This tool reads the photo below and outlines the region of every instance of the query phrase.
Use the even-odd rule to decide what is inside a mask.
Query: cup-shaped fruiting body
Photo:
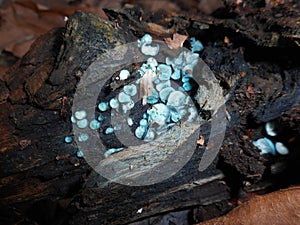
[[[104,155],[106,158],[112,154],[123,150],[125,149],[122,147],[120,148],[111,148],[107,150],[104,154]]]
[[[120,92],[118,96],[118,99],[120,103],[127,103],[131,101],[131,97],[123,92]]]
[[[102,102],[98,104],[98,108],[99,110],[105,112],[103,111],[107,111],[109,107],[108,108],[108,103],[106,102]]]
[[[191,51],[194,52],[198,51],[202,51],[204,48],[203,44],[198,40],[197,40],[193,37],[190,38],[191,47]]]
[[[149,65],[149,68],[153,70],[155,70],[158,65],[158,63],[156,59],[152,57],[149,57],[147,61],[147,65]]]
[[[276,136],[277,134],[275,130],[275,123],[273,122],[267,122],[265,125],[265,129],[267,134],[270,136]]]
[[[99,129],[100,127],[100,122],[99,121],[94,119],[94,120],[91,121],[89,125],[90,129],[95,130]]]
[[[127,123],[130,127],[131,126],[134,124],[132,118],[128,117],[127,119]]]
[[[105,134],[111,134],[115,131],[114,130],[112,127],[108,127],[107,129],[106,127]]]
[[[159,50],[159,45],[153,46],[151,46],[152,42],[152,38],[149,34],[145,34],[139,41],[138,39],[138,47],[140,47],[141,51],[144,55],[151,56],[156,56],[158,54]]]
[[[184,105],[186,100],[186,96],[183,92],[179,91],[173,91],[175,92],[171,92],[169,96],[167,101],[167,105],[171,106],[176,107]]]
[[[141,127],[142,126],[147,127],[148,125],[148,121],[145,119],[141,119],[139,123]]]
[[[273,155],[275,155],[276,151],[275,153],[275,147],[272,141],[267,138],[261,138],[253,142],[254,145],[261,150],[260,154],[262,155],[263,154],[269,154],[269,153]]]
[[[275,145],[276,150],[279,154],[284,155],[285,155],[289,154],[289,150],[288,149],[284,144],[280,142],[276,142]]]
[[[147,130],[145,126],[140,126],[136,128],[135,132],[135,136],[140,139],[142,139],[145,135]]]
[[[159,64],[157,68],[158,74],[159,74],[159,78],[161,81],[165,81],[169,80],[172,74],[172,70],[170,66],[168,65],[163,64]]]
[[[127,70],[121,70],[119,74],[120,81],[121,80],[125,80],[130,76],[130,72]]]
[[[159,103],[154,105],[153,104],[152,108],[147,110],[147,114],[149,115],[149,120],[150,124],[155,124],[155,123],[161,126],[166,124],[166,121],[169,119],[170,115],[170,111],[168,107],[165,104]]]
[[[180,69],[176,68],[174,68],[174,72],[172,73],[171,78],[174,80],[179,80],[181,76],[181,72]]]
[[[81,111],[76,111],[74,115],[76,119],[80,120],[84,119],[87,115],[86,111],[84,110],[79,110]]]
[[[103,115],[99,115],[97,119],[99,122],[103,121],[104,120],[104,116]]]
[[[170,94],[175,91],[174,88],[170,87],[165,87],[167,88],[163,88],[159,93],[160,98],[162,102],[166,103]]]
[[[109,101],[109,103],[110,107],[114,109],[118,109],[119,107],[119,103],[117,99],[113,98]]]
[[[185,82],[184,82],[182,86],[185,91],[191,91],[192,90],[192,86],[189,81]]]
[[[77,127],[81,129],[83,129],[87,127],[89,123],[87,119],[80,119],[82,120],[78,120],[76,123]]]
[[[138,47],[140,47],[144,44],[150,45],[152,42],[152,36],[149,34],[145,34],[142,38],[138,40]]]
[[[73,140],[74,139],[70,136],[66,136],[64,140],[65,140],[66,143],[71,143]]]
[[[135,96],[137,93],[137,89],[136,85],[132,84],[124,86],[123,91],[124,89],[125,94],[129,95],[130,96]]]
[[[85,133],[80,133],[78,136],[78,141],[80,142],[84,142],[88,140],[89,139],[89,135]]]
[[[163,89],[167,87],[171,87],[171,83],[170,80],[166,80],[168,81],[160,82],[156,85],[156,89],[157,91],[161,91]]]
[[[76,154],[78,158],[82,158],[84,155],[82,151],[80,150],[78,150]]]

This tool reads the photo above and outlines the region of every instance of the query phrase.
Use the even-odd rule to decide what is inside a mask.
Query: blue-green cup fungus
[[[108,103],[106,102],[102,102],[98,104],[98,108],[100,111],[104,111],[103,112],[108,110],[109,108]]]
[[[193,37],[190,38],[191,50],[193,52],[202,51],[204,48],[203,44],[198,40],[197,40]]]
[[[146,134],[147,130],[145,126],[140,126],[136,128],[135,132],[135,136],[140,139],[144,138],[144,137]]]
[[[83,129],[87,127],[89,123],[87,119],[80,119],[82,120],[78,120],[76,123],[77,127],[81,129]]]
[[[261,138],[253,142],[254,145],[261,150],[261,155],[265,154],[269,154],[269,153],[273,155],[275,155],[276,151],[275,152],[275,147],[273,143],[270,139],[266,138]]]
[[[159,74],[159,78],[161,81],[165,81],[169,80],[172,74],[172,70],[170,66],[168,65],[163,64],[159,64],[157,68],[158,74]]]
[[[65,143],[71,143],[73,140],[74,139],[70,136],[66,136],[64,140],[65,140]]]
[[[124,89],[125,94],[129,95],[130,96],[135,96],[137,93],[137,89],[136,85],[132,84],[124,86],[123,91]]]
[[[125,80],[130,76],[130,72],[127,70],[121,70],[119,75],[119,79],[121,80]]]
[[[174,80],[179,80],[181,76],[181,70],[177,68],[174,68],[174,72],[172,73],[171,78]]]
[[[105,134],[108,134],[106,135],[111,134],[114,132],[114,129],[111,127],[109,127],[105,129]]]
[[[81,111],[76,111],[74,115],[76,119],[80,120],[85,118],[87,115],[86,111],[84,110],[79,110]]]
[[[170,94],[175,91],[174,88],[170,87],[166,87],[164,88],[159,92],[159,96],[162,102],[165,103],[166,103]]]
[[[120,103],[129,103],[131,101],[131,97],[123,92],[120,92],[118,96],[118,99]]]
[[[94,119],[94,120],[91,121],[89,125],[90,129],[95,130],[99,129],[100,127],[100,122],[99,121]]]
[[[181,106],[185,104],[186,98],[187,97],[183,92],[179,91],[173,91],[173,93],[172,91],[168,97],[167,104],[169,106],[177,107]]]
[[[89,139],[89,135],[85,133],[80,133],[78,136],[78,141],[80,142],[84,142],[88,140]]]
[[[138,39],[138,46],[143,54],[149,56],[156,56],[158,54],[159,50],[159,45],[153,46],[151,46],[152,42],[152,38],[149,34],[145,34],[139,41]]]
[[[109,101],[110,108],[111,107],[113,109],[118,109],[119,107],[119,103],[117,99],[113,98]]]
[[[77,157],[79,158],[83,158],[84,155],[82,151],[80,150],[78,150],[76,154]]]

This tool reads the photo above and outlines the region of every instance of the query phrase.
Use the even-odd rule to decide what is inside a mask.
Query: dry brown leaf
[[[262,196],[257,196],[245,204],[239,206],[226,215],[218,218],[201,223],[195,225],[213,225],[217,224],[222,225],[264,225],[295,225],[299,224],[300,218],[300,186],[296,186],[294,187],[278,191]]]
[[[79,5],[69,5],[65,2],[58,4],[43,3],[38,4],[32,1],[19,1],[21,0],[13,2],[4,9],[0,9],[0,15],[2,19],[2,23],[0,29],[0,48],[12,53],[18,57],[22,57],[29,49],[31,45],[36,39],[38,37],[55,27],[61,27],[65,26],[65,18],[73,14],[77,10],[92,12],[97,14],[106,19],[108,19],[103,10],[89,7],[83,4]]]
[[[202,147],[203,143],[204,145],[205,139],[201,134],[199,137],[199,140],[197,140],[197,144],[201,145]]]
[[[181,35],[177,33],[176,33],[174,34],[173,35],[173,39],[169,38],[164,38],[164,40],[169,48],[172,49],[177,49],[184,46],[183,45],[183,44],[188,37],[189,36],[183,35]]]

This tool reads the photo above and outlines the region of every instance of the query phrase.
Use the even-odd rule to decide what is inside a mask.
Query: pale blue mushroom
[[[108,103],[106,102],[102,102],[98,104],[98,107],[100,111],[104,111],[108,110],[109,106],[108,108]]]
[[[104,155],[106,158],[112,154],[116,153],[125,149],[122,147],[118,148],[111,148],[107,150],[104,154]]]
[[[114,131],[115,130],[111,127],[109,127],[105,130],[105,134],[112,134]]]
[[[101,121],[100,122],[104,120],[104,116],[103,115],[99,115],[97,119],[99,120],[97,121]]]
[[[156,59],[152,57],[149,57],[147,61],[148,66],[149,64],[150,69],[155,70],[156,70],[156,68],[158,65],[158,63]]]
[[[197,40],[193,37],[190,38],[191,46],[191,51],[194,52],[198,51],[202,51],[204,48],[203,44],[198,40]]]
[[[65,140],[66,143],[71,143],[73,140],[74,139],[70,136],[66,136],[64,140]]]
[[[159,45],[153,46],[151,46],[152,42],[152,38],[151,35],[147,34],[145,34],[142,38],[138,40],[138,46],[141,50],[141,52],[145,55],[152,56],[156,56],[158,54],[159,50]]]
[[[176,68],[174,68],[174,72],[172,73],[171,78],[174,80],[179,80],[181,76],[181,72],[180,69]]]
[[[192,84],[191,86],[190,82],[184,82],[182,86],[185,91],[191,91],[192,89]]]
[[[273,155],[275,155],[276,151],[275,153],[275,147],[272,141],[267,138],[261,138],[253,142],[254,145],[261,150],[261,154],[260,152],[261,156],[262,154],[266,154],[271,153]]]
[[[154,89],[152,89],[151,95],[147,96],[147,103],[150,104],[154,104],[158,102],[159,100],[159,96],[158,92]]]
[[[167,101],[167,105],[171,106],[176,107],[184,105],[186,100],[186,96],[183,92],[179,91],[175,91],[171,92],[169,96]]]
[[[110,107],[114,109],[118,109],[119,107],[119,103],[117,99],[113,98],[109,101],[109,103]]]
[[[80,133],[78,136],[78,141],[80,142],[84,142],[88,140],[89,139],[89,135],[85,133]]]
[[[174,88],[170,87],[167,87],[163,89],[159,92],[159,96],[162,102],[166,103],[167,100],[170,94],[175,91]]]
[[[81,129],[83,129],[87,127],[89,123],[90,122],[86,119],[80,119],[82,120],[78,120],[76,123],[77,127]]]
[[[74,115],[76,119],[80,120],[85,118],[87,115],[86,111],[84,110],[79,110],[81,111],[76,111]]]
[[[159,91],[160,91],[164,88],[172,86],[171,85],[171,84],[170,80],[166,80],[168,81],[160,82],[156,85],[156,90]]]
[[[135,96],[137,93],[137,89],[136,85],[132,84],[128,85],[124,86],[124,87],[123,89],[126,94],[130,96]]]
[[[100,122],[97,120],[92,120],[89,125],[90,129],[95,130],[99,129],[100,127]]]
[[[127,119],[127,123],[130,127],[131,126],[134,124],[132,118],[128,117]]]
[[[70,119],[72,123],[76,123],[77,121],[75,117],[76,116],[71,116]]]
[[[288,149],[284,144],[280,142],[276,142],[275,145],[276,150],[279,154],[284,155],[285,155],[289,154],[289,150]]]
[[[139,123],[141,127],[142,126],[147,127],[148,125],[148,121],[145,119],[141,119]]]
[[[131,101],[131,100],[130,96],[124,93],[125,92],[120,92],[118,96],[118,99],[120,103],[127,103]]]
[[[131,99],[130,102],[127,103],[122,105],[123,114],[124,113],[125,113],[129,110],[130,110],[134,107],[134,103]]]
[[[152,108],[147,110],[147,111],[149,118],[150,123],[153,124],[155,123],[161,126],[163,126],[167,123],[166,122],[170,116],[170,111],[168,107],[164,104],[163,103],[160,103],[153,105]]]
[[[127,70],[121,70],[119,76],[120,80],[125,80],[130,76],[130,72]]]
[[[172,70],[170,66],[168,65],[163,64],[159,64],[157,68],[158,73],[159,75],[159,79],[163,81],[169,80],[172,74]]]
[[[135,132],[135,136],[140,139],[142,139],[146,133],[146,127],[142,126],[140,126],[136,128]]]
[[[152,42],[152,36],[149,34],[145,34],[142,38],[138,40],[138,47],[140,47],[144,44],[150,45]]]
[[[144,55],[151,56],[156,56],[158,54],[159,50],[159,45],[153,46],[147,45],[145,44],[141,46],[141,51]]]
[[[84,155],[82,151],[80,150],[78,150],[76,154],[78,158],[82,158]]]

